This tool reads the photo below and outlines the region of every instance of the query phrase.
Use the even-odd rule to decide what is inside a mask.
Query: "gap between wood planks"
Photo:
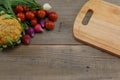
[[[68,54],[74,53],[75,56],[76,54],[80,56],[89,57],[93,57],[91,58],[95,57],[106,58],[106,59],[111,58],[109,59],[114,58],[115,58],[115,57],[108,54],[103,51],[102,51],[98,49],[96,49],[90,46],[86,45],[76,44],[78,45],[72,44],[68,45],[70,44],[59,44],[61,45],[57,44],[51,44],[53,45],[49,44],[44,44],[46,45],[41,44],[39,45],[32,45],[24,46],[26,45],[21,45],[11,50],[12,49],[8,49],[4,51],[3,50],[3,54],[8,54],[12,55],[15,54],[20,54],[18,53],[22,54],[20,55],[27,54],[29,53],[29,55],[33,53],[33,54],[36,53],[37,53],[37,54],[41,52],[42,54],[42,52],[49,53],[57,53],[57,50],[59,53],[59,50],[61,54],[68,53],[66,54],[70,53]]]

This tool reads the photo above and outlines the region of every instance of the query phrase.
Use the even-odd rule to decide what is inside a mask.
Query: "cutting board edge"
[[[117,54],[109,50],[107,50],[98,46],[95,45],[91,43],[84,41],[86,40],[79,39],[74,33],[73,35],[76,40],[81,42],[84,43],[84,44],[97,49],[103,52],[105,52],[112,55],[120,58],[120,54]]]
[[[93,47],[106,52],[110,53],[110,54],[115,56],[120,57],[120,51],[114,48],[113,49],[110,47],[106,45],[103,46],[107,46],[105,48],[100,46],[102,45],[100,43],[94,44],[96,43],[92,43],[90,42],[85,40],[85,38],[82,39],[81,37],[82,36],[80,35],[84,36],[84,34],[82,35],[82,32],[81,35],[78,34],[80,34],[80,28],[78,27],[82,26],[82,22],[81,24],[82,20],[83,19],[78,19],[78,17],[81,18],[83,18],[84,15],[79,13],[84,12],[86,12],[86,8],[85,8],[89,1],[87,1],[82,7],[79,11],[77,15],[76,16],[74,23],[73,30],[73,36],[74,36],[76,40],[81,41],[84,43],[85,43]],[[77,27],[76,24],[77,24],[79,23],[79,24]],[[108,2],[104,1],[106,2],[104,3],[110,3]],[[116,4],[115,7],[118,7]],[[105,0],[101,0],[103,1]],[[91,0],[91,1],[92,1],[93,0]],[[110,4],[111,6],[111,3]],[[114,4],[113,3],[113,5],[114,5]],[[98,44],[98,45],[97,46],[97,44]],[[99,44],[100,44],[100,45],[99,46]]]

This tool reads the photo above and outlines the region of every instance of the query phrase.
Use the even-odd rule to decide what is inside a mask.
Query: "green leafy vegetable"
[[[0,11],[0,16],[6,13],[5,12],[5,11]]]
[[[4,17],[6,19],[10,19],[14,17],[8,14],[5,14]]]
[[[15,17],[16,17],[14,12],[13,12],[12,8],[19,4],[24,5],[26,5],[31,9],[29,10],[40,9],[43,7],[41,5],[36,2],[34,1],[36,0],[1,0],[0,3],[0,12],[2,10],[9,14],[10,14]]]
[[[15,41],[14,43],[20,44],[21,43],[21,39],[22,35],[20,35]]]
[[[7,41],[8,46],[10,46],[14,47],[13,42],[10,38],[6,38],[6,43]]]
[[[30,24],[26,21],[22,23],[21,23],[17,17],[16,16],[13,10],[13,8],[17,6],[19,4],[23,6],[27,6],[30,10],[33,10],[42,9],[42,5],[38,4],[35,0],[0,0],[0,16],[4,14],[5,14],[4,17],[5,19],[12,18],[16,18],[19,22],[23,28],[23,30],[22,35],[26,34],[25,33],[25,29],[26,31],[30,26]],[[7,45],[0,45],[0,50],[1,50],[8,47],[13,48],[16,44],[20,44],[21,42],[21,37],[23,36],[20,36],[14,41],[10,40],[12,39],[6,38]]]
[[[3,45],[2,48],[7,48],[7,45]]]

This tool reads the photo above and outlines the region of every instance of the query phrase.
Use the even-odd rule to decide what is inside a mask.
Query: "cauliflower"
[[[21,34],[22,30],[21,24],[18,22],[19,21],[14,18],[6,19],[5,20],[4,15],[3,15],[1,16],[0,17],[0,44],[3,45],[7,45],[7,40],[5,39],[9,39],[14,42]]]

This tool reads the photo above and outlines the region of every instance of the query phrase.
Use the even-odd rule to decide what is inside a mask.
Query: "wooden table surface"
[[[73,24],[76,16],[81,7],[87,0],[37,0],[38,2],[42,4],[46,2],[49,2],[53,7],[52,11],[53,10],[57,11],[59,15],[59,19],[57,23],[54,31],[46,32],[46,31],[42,34],[38,34],[32,39],[31,44],[32,45],[26,46],[22,45],[12,50],[8,50],[1,52],[0,53],[0,80],[120,80],[120,58],[116,57],[97,49],[91,47],[80,42],[75,40],[72,33]],[[117,5],[120,5],[120,0],[108,0],[106,1],[111,2]]]

